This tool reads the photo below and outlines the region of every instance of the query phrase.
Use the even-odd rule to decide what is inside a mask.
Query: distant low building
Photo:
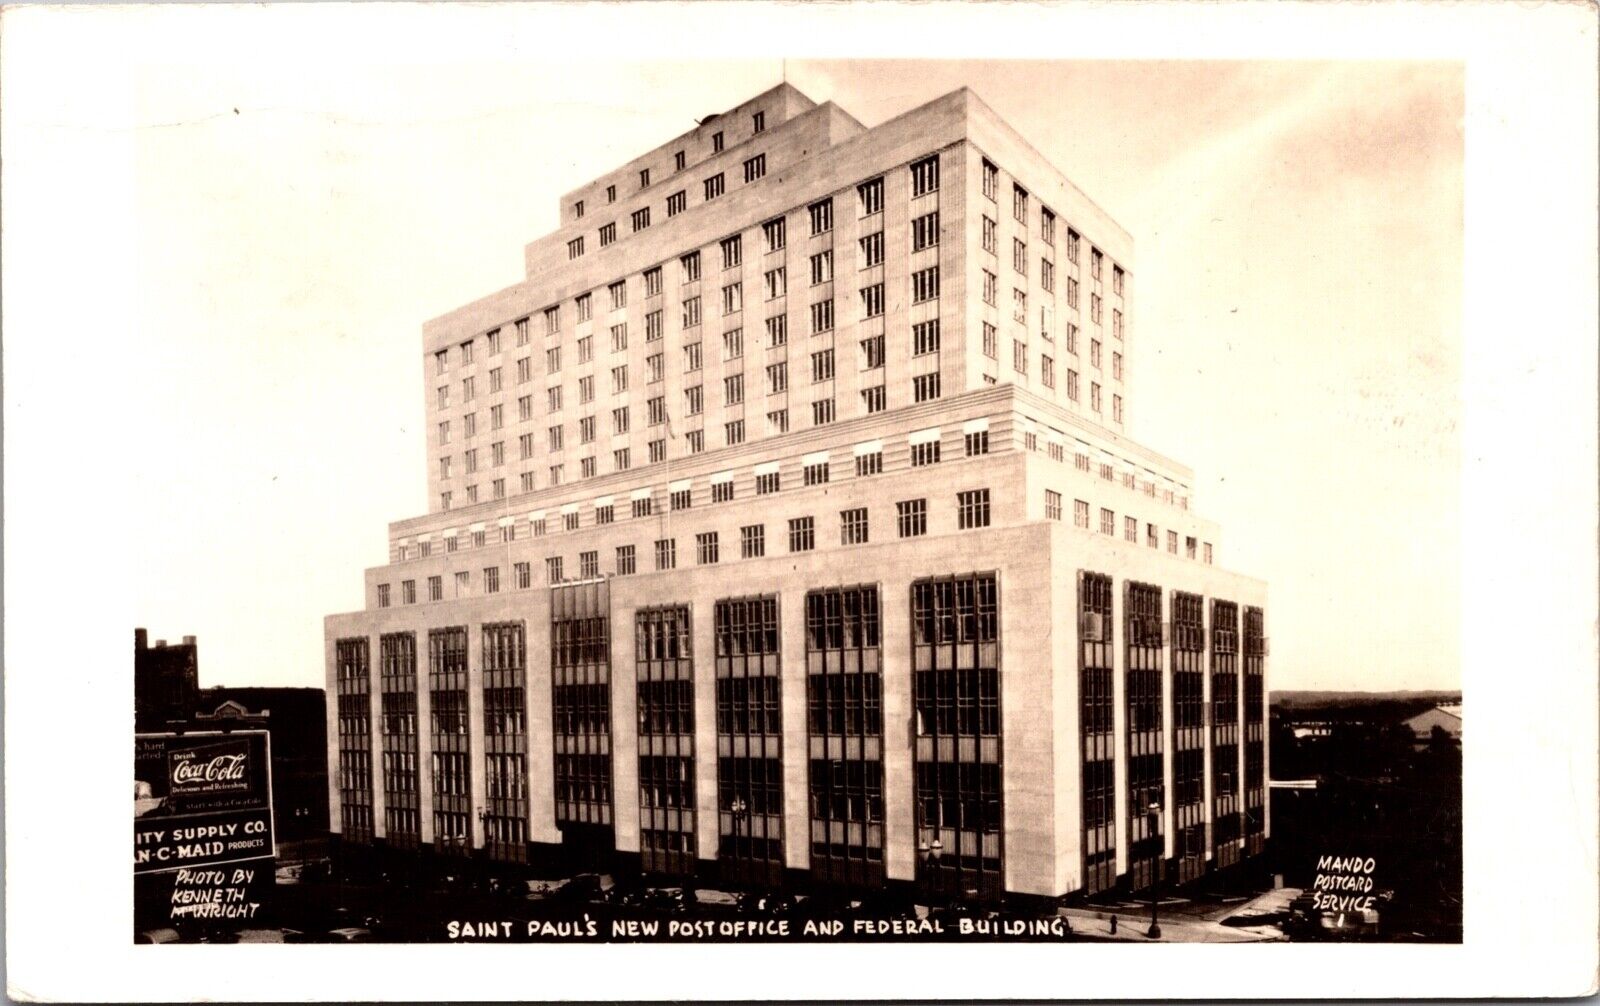
[[[1462,732],[1462,703],[1445,703],[1425,711],[1405,721],[1405,725],[1415,733],[1418,744],[1426,744],[1432,741],[1435,729],[1442,729],[1456,743],[1460,743]]]
[[[273,771],[273,805],[277,837],[281,844],[325,836],[328,828],[325,694],[321,689],[278,687],[211,687],[199,692],[193,728],[205,730],[235,728],[267,729],[270,736]]]

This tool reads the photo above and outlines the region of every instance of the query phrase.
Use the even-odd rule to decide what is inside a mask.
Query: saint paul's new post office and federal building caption
[[[1260,855],[1268,833],[1264,583],[1214,565],[1219,529],[1194,509],[1191,470],[1127,438],[1136,340],[1132,238],[968,89],[958,90],[872,128],[782,84],[564,196],[557,231],[525,246],[525,279],[423,326],[429,513],[391,523],[389,563],[366,571],[364,610],[325,618],[331,817],[341,855],[433,864],[456,857],[513,874],[561,861],[739,886],[802,885],[861,890],[911,884],[928,898],[1092,895],[1197,879]]]

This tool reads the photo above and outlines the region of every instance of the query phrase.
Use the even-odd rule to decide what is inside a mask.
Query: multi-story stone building
[[[1263,584],[1213,565],[1219,529],[1191,509],[1191,471],[1123,435],[1132,389],[1132,239],[969,90],[956,91],[872,129],[786,85],[770,90],[563,197],[559,230],[527,246],[525,280],[423,326],[430,513],[391,524],[389,563],[366,572],[366,609],[326,619],[332,819],[344,842],[517,864],[573,852],[658,871],[763,885],[787,880],[869,887],[903,880],[940,894],[1059,896],[1191,879],[1261,851],[1267,832]]]

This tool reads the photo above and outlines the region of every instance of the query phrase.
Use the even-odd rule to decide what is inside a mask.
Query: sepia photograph
[[[106,836],[133,745],[134,870],[105,841],[102,931],[140,968],[168,968],[145,944],[200,945],[222,965],[238,944],[422,944],[464,963],[489,943],[621,963],[647,947],[757,959],[836,951],[1091,954],[1111,945],[1274,944],[1259,959],[1361,961],[1374,944],[1468,949],[1492,931],[1465,853],[1469,795],[1507,785],[1486,736],[1504,737],[1503,681],[1479,691],[1470,541],[1478,524],[1471,308],[1469,60],[1456,56],[1026,52],[620,51],[573,62],[519,49],[562,32],[603,36],[624,11],[522,7],[282,13],[269,6],[125,21],[142,38],[179,23],[218,47],[127,60],[111,75],[71,82],[24,55],[5,81],[64,82],[50,96],[7,86],[6,195],[96,172],[84,206],[116,207],[92,256],[127,270],[100,289],[127,313],[75,322],[104,434],[119,600],[84,616],[122,651],[91,671],[107,738],[94,767]],[[42,333],[6,325],[7,474],[45,466],[35,373]],[[411,41],[392,57],[321,58],[363,24]],[[41,794],[8,714],[8,803]],[[262,54],[318,22],[339,27],[292,67]],[[1580,891],[1596,885],[1592,791],[1559,812],[1590,824]],[[6,259],[41,228],[43,210],[8,210]],[[498,25],[519,40],[472,60],[457,45]],[[7,550],[39,511],[7,489]],[[1593,704],[1568,740],[1593,762]],[[55,272],[75,255],[63,239],[31,264]],[[340,960],[284,946],[260,960]],[[1239,957],[1201,950],[1202,968],[1237,969]],[[1212,993],[1300,996],[1222,981]],[[1088,4],[1035,12],[1058,29]],[[54,17],[28,37],[79,38]],[[434,51],[416,43],[431,23],[451,25]]]

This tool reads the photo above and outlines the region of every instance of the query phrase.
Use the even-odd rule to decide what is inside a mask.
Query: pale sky
[[[9,367],[55,352],[87,387],[120,390],[120,400],[62,398],[53,382],[8,383],[10,416],[88,409],[103,440],[82,445],[84,471],[127,476],[74,489],[99,494],[107,544],[130,559],[132,617],[156,639],[198,635],[203,685],[322,684],[322,616],[362,605],[362,569],[386,561],[386,522],[426,512],[420,324],[521,278],[522,244],[555,228],[558,195],[779,82],[781,61],[565,64],[503,58],[422,63],[352,52],[347,63],[274,61],[234,41],[176,62],[133,66],[125,79],[76,82],[64,68],[54,94],[30,104],[30,154],[10,166],[16,177],[63,181],[51,198],[116,200],[124,215],[95,253],[122,265],[119,290],[84,288],[59,305],[59,344],[7,345]],[[1454,63],[1202,62],[813,62],[788,60],[788,80],[818,101],[833,100],[869,126],[967,84],[1135,237],[1129,434],[1195,469],[1197,510],[1222,524],[1217,563],[1268,581],[1273,688],[1459,688],[1459,399],[1464,75]],[[39,250],[65,275],[82,249],[63,244]]]

